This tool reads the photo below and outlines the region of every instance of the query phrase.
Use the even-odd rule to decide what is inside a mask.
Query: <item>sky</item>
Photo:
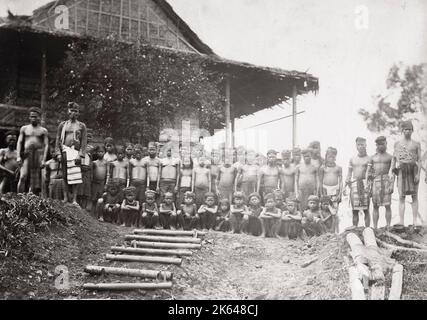
[[[377,135],[368,131],[366,125],[358,114],[360,108],[375,109],[374,96],[385,92],[385,80],[391,65],[400,62],[407,65],[427,62],[427,1],[421,0],[296,0],[292,1],[272,0],[168,0],[175,10],[214,52],[225,58],[289,70],[306,71],[319,78],[320,89],[317,95],[309,94],[297,98],[298,111],[306,111],[297,118],[297,142],[302,148],[315,139],[321,141],[323,153],[330,145],[338,148],[337,163],[346,169],[349,158],[356,153],[354,140],[358,135],[368,138],[368,153],[373,154],[375,150],[374,140]],[[245,128],[291,114],[290,104],[260,112],[236,121],[237,136],[235,142],[264,152],[271,148],[278,150],[289,149],[292,141],[291,130],[291,118],[258,127],[256,132]],[[18,14],[31,14],[32,10],[48,2],[48,0],[0,0],[0,16],[5,16],[7,8]],[[219,142],[220,134],[206,141],[213,143]],[[396,138],[390,138],[389,147]],[[427,198],[420,201],[427,202]]]

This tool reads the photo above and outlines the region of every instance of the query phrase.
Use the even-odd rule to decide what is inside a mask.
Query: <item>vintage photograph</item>
[[[427,300],[427,0],[0,0],[0,300],[177,300],[168,314],[202,316],[202,309],[185,309],[177,301],[219,300]],[[258,304],[221,306],[208,312],[214,314],[258,316]]]

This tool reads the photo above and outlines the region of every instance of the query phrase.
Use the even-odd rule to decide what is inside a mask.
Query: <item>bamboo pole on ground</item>
[[[392,245],[385,242],[379,239],[377,239],[377,242],[385,248],[388,249],[392,250],[393,252],[396,251],[406,251],[420,253],[427,254],[427,250],[420,249],[414,248],[410,248],[399,246]]]
[[[134,277],[151,278],[161,280],[172,280],[173,276],[171,272],[165,271],[147,270],[141,269],[137,269],[119,268],[113,267],[95,266],[89,265],[84,268],[84,270],[86,273],[98,275],[104,274],[110,274],[128,276]]]
[[[366,300],[366,297],[364,292],[364,288],[358,276],[358,273],[355,267],[351,266],[353,267],[349,267],[349,277],[351,290],[352,296],[352,300]]]
[[[404,239],[390,232],[386,231],[384,234],[389,237],[393,239],[399,243],[403,245],[408,245],[412,247],[424,250],[427,250],[427,246],[423,245],[413,241],[407,240]]]
[[[375,234],[373,229],[369,227],[368,227],[363,230],[363,235],[365,246],[368,248],[372,248],[378,250],[378,246],[376,240]],[[384,271],[381,265],[377,263],[373,265],[371,265],[371,280],[384,280]],[[373,289],[377,295],[376,300],[380,299],[380,300],[384,300],[384,298],[381,299],[382,292],[385,292],[385,288],[382,283],[381,284],[377,284],[377,288]]]
[[[164,289],[168,289],[172,288],[172,282],[165,282],[163,283],[101,283],[99,284],[87,283],[83,285],[83,288],[87,290],[122,290],[120,291],[129,290],[149,290]]]
[[[139,240],[146,241],[159,242],[180,243],[193,243],[197,244],[201,243],[201,239],[199,238],[183,237],[174,237],[162,236],[140,235],[125,235],[125,240]]]
[[[159,235],[176,236],[187,236],[198,237],[198,236],[202,237],[206,235],[208,233],[201,231],[195,230],[191,231],[179,230],[170,230],[144,229],[136,229],[132,232],[135,234]]]
[[[148,248],[170,249],[201,249],[201,244],[183,243],[175,243],[157,242],[137,241],[132,241],[131,243],[137,247]]]
[[[110,250],[114,252],[129,253],[137,254],[166,255],[187,256],[191,256],[192,252],[188,250],[177,250],[159,249],[139,248],[127,247],[123,247],[113,246]]]
[[[120,255],[106,254],[106,260],[121,261],[138,262],[157,263],[172,264],[181,265],[183,259],[179,258],[168,257],[146,256],[124,255]]]
[[[392,282],[389,295],[389,299],[387,300],[400,300],[401,296],[402,289],[403,275],[403,266],[400,264],[396,264],[393,268]]]

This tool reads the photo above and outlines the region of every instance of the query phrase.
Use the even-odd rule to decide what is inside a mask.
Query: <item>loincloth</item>
[[[368,210],[369,208],[369,193],[366,179],[354,181],[351,185],[350,199],[353,210]]]
[[[91,198],[94,202],[95,201],[101,198],[104,192],[105,183],[102,181],[97,181],[93,180],[91,186]]]
[[[372,203],[378,206],[386,206],[391,205],[391,195],[388,190],[390,189],[390,185],[392,181],[389,176],[386,174],[385,175],[381,175],[374,178],[372,188]]]
[[[240,187],[241,191],[245,194],[246,197],[249,197],[250,194],[256,192],[256,185],[257,185],[256,181],[242,181]]]
[[[218,190],[220,194],[220,198],[223,199],[231,199],[233,195],[233,186],[225,186],[227,187],[222,186],[218,186]]]
[[[303,186],[305,187],[300,187],[298,191],[299,195],[298,201],[299,199],[300,203],[300,209],[302,210],[306,210],[308,207],[308,197],[312,195],[317,195],[316,189],[315,186]]]
[[[29,149],[25,151],[24,152],[24,160],[25,158],[28,162],[29,180],[29,184],[30,188],[33,192],[36,190],[41,190],[42,181],[41,172],[41,161],[43,158],[43,150],[39,149]]]
[[[415,184],[414,180],[418,167],[416,163],[400,163],[400,167],[398,172],[397,181],[398,190],[400,196],[413,195],[417,195],[418,184],[419,183]]]
[[[140,201],[140,203],[146,202],[145,201],[145,194],[147,182],[144,180],[139,180],[135,179],[131,181],[130,185],[136,188],[136,200]]]
[[[68,147],[64,146],[64,150],[62,154],[63,157],[66,162],[66,176],[67,184],[70,185],[80,184],[83,183],[82,177],[81,168],[75,164],[75,160],[78,159],[78,151]]]
[[[209,190],[209,188],[207,187],[195,187],[194,191],[195,195],[195,203],[199,206],[204,203],[204,199],[205,195]]]
[[[326,195],[331,197],[332,202],[337,202],[337,199],[339,195],[340,190],[340,186],[338,185],[332,186],[328,186],[324,184],[323,183],[322,189],[323,187],[323,193]]]

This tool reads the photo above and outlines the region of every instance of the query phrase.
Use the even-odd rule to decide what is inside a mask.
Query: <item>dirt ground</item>
[[[0,254],[0,299],[197,299],[352,299],[348,283],[348,273],[342,257],[348,253],[343,236],[328,234],[305,241],[294,241],[278,239],[267,239],[239,234],[211,232],[204,238],[201,250],[193,250],[193,256],[183,258],[182,266],[138,263],[110,262],[105,259],[105,254],[110,252],[110,246],[124,244],[124,235],[130,233],[132,229],[99,222],[91,217],[87,213],[69,205],[64,206],[58,203],[65,214],[71,217],[69,225],[56,227],[45,233],[38,235],[33,245],[33,254],[27,257],[4,256]],[[137,282],[137,278],[108,275],[104,276],[88,275],[82,271],[87,264],[171,271],[173,275],[173,288],[168,290],[121,292],[97,292],[82,290],[82,283],[119,282]],[[406,271],[402,299],[427,299],[426,257],[403,254],[396,258],[403,262]],[[54,286],[60,280],[57,268],[67,271],[69,279],[69,288]]]

